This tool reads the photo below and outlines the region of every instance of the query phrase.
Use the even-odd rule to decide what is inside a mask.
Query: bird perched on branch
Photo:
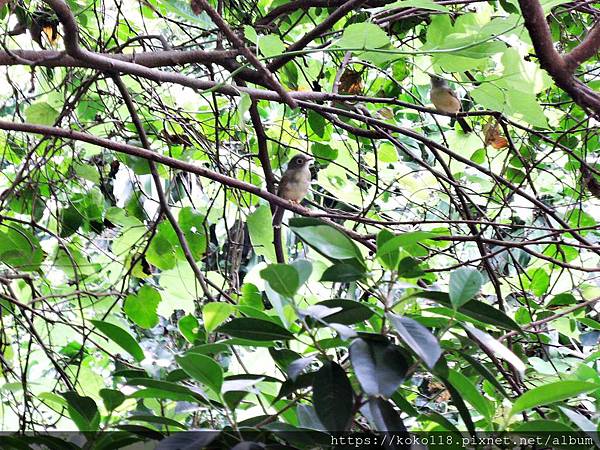
[[[308,192],[310,186],[311,178],[310,166],[314,158],[304,155],[296,155],[290,161],[286,170],[282,176],[277,193],[278,196],[298,205]],[[284,263],[285,261],[281,236],[281,223],[286,209],[280,206],[276,206],[273,215],[274,246],[277,260],[278,263]]]
[[[446,80],[436,75],[430,75],[431,81],[430,100],[438,111],[449,114],[456,114],[461,111],[462,106],[460,100],[455,92],[448,84]],[[456,119],[465,133],[471,132],[473,130],[463,117],[457,117]]]
[[[310,165],[314,159],[306,155],[297,155],[292,158],[288,164],[287,170],[283,174],[278,187],[277,195],[280,197],[295,203],[299,204],[308,192],[310,186],[311,178]],[[278,206],[274,214],[273,223],[274,226],[280,226],[285,209]]]

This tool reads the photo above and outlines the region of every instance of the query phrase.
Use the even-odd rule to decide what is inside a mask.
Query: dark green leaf
[[[322,275],[320,281],[325,282],[353,282],[364,278],[366,274],[364,268],[360,264],[356,264],[345,262],[337,263],[327,268]]]
[[[313,404],[320,421],[330,432],[338,432],[345,431],[350,424],[353,415],[354,395],[352,388],[344,369],[334,362],[328,361],[316,373],[313,380]]]
[[[358,301],[342,299],[332,299],[320,302],[316,305],[321,305],[330,308],[342,308],[342,310],[334,313],[323,318],[323,321],[330,323],[337,323],[345,325],[349,325],[365,321],[371,317],[374,313],[368,306]]]
[[[513,330],[521,332],[521,330],[517,323],[501,311],[488,304],[476,300],[472,300],[458,308],[459,312],[487,324],[494,325],[504,329]],[[409,297],[418,297],[430,299],[442,305],[452,308],[452,304],[447,293],[435,291],[424,291],[412,295]]]
[[[436,338],[429,330],[419,323],[411,319],[390,313],[388,316],[390,322],[400,337],[425,363],[432,370],[442,353],[440,346]]]
[[[131,355],[137,361],[142,361],[145,357],[143,351],[135,339],[131,335],[121,328],[111,323],[97,320],[91,320],[92,324],[101,332]]]
[[[294,339],[294,335],[284,328],[272,322],[253,318],[236,318],[218,328],[218,332],[238,338],[259,341],[284,340]]]
[[[97,431],[100,423],[100,415],[97,406],[92,398],[85,396],[80,396],[77,392],[71,391],[60,394],[68,401],[68,407],[69,415],[77,427],[81,431]]]
[[[267,281],[272,289],[276,292],[286,297],[291,298],[294,296],[300,285],[299,273],[294,266],[286,264],[271,264],[260,272],[262,278]]]
[[[107,410],[111,411],[115,409],[119,406],[124,402],[126,398],[124,394],[120,391],[111,389],[100,389],[99,393],[102,399]]]
[[[365,394],[369,396],[376,396],[391,397],[404,379],[408,368],[408,364],[398,346],[391,344],[392,343],[359,338],[354,340],[350,348],[350,355],[353,368],[356,375]]]
[[[451,302],[455,309],[459,309],[463,305],[473,298],[473,296],[480,291],[483,280],[481,274],[476,269],[465,267],[463,267],[452,272],[450,276],[449,289],[449,295]]]
[[[196,380],[210,388],[218,397],[220,395],[223,382],[223,370],[219,364],[209,357],[198,353],[189,353],[182,356],[176,356],[175,358],[177,362],[182,369]]]

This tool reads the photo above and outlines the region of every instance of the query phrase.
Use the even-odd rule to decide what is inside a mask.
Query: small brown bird
[[[310,186],[311,178],[310,165],[314,159],[312,157],[300,154],[293,157],[288,164],[287,169],[282,176],[277,193],[278,196],[295,203],[299,203],[307,194]],[[284,208],[278,207],[274,215],[273,226],[280,226],[285,210]]]
[[[310,186],[311,178],[310,165],[314,159],[312,157],[300,154],[293,157],[288,164],[287,170],[282,175],[277,193],[278,196],[297,204],[307,195]],[[282,245],[281,234],[281,225],[285,210],[283,207],[277,206],[273,214],[274,240],[277,262],[280,263],[285,263]]]
[[[461,111],[462,105],[460,100],[454,90],[448,85],[447,81],[442,78],[435,75],[430,75],[431,81],[430,100],[438,111],[449,114],[456,114]],[[456,119],[465,133],[471,132],[472,130],[468,123],[462,117]]]

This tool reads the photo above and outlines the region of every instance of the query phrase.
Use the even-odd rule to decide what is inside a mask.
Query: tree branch
[[[153,161],[148,161],[150,170],[157,192],[161,208],[175,232],[185,257],[193,272],[205,296],[209,302],[213,302],[214,298],[210,292],[203,273],[197,265],[186,237],[177,220],[174,216],[169,206],[156,165]],[[113,79],[122,96],[141,141],[144,148],[151,151],[150,144],[142,123],[132,99],[127,89],[120,76],[114,74]]]
[[[246,47],[244,43],[231,29],[215,9],[205,0],[193,0],[198,3],[227,38],[244,56],[257,70],[263,76],[265,80],[281,97],[290,107],[295,109],[297,105],[294,99],[288,93],[282,85],[276,80],[274,76],[252,52]]]
[[[582,44],[575,48],[571,54],[563,57],[555,49],[550,30],[542,7],[539,0],[519,0],[520,6],[525,23],[541,66],[549,73],[559,87],[572,97],[579,106],[591,109],[596,117],[600,117],[600,95],[588,87],[573,75],[577,65],[593,55],[600,45],[599,39],[600,31],[597,25],[592,29]]]
[[[36,124],[11,122],[0,120],[0,130],[16,131],[57,137],[85,142],[118,152],[142,158],[203,177],[233,188],[248,192],[282,208],[293,211],[303,216],[311,217],[318,216],[319,214],[297,204],[290,202],[255,185],[210,170],[185,161],[183,161],[132,145],[102,138],[78,131]],[[321,218],[323,222],[343,232],[351,238],[362,244],[370,250],[375,251],[376,247],[369,239],[354,231],[349,230],[333,221]]]

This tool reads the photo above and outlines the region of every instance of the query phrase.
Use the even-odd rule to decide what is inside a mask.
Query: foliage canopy
[[[0,361],[0,429],[24,431],[81,430],[94,448],[118,448],[146,438],[163,439],[164,448],[199,448],[211,442],[229,448],[248,440],[310,448],[328,442],[326,432],[357,431],[596,431],[600,390],[597,310],[600,249],[598,242],[600,71],[600,13],[589,1],[523,0],[244,0],[237,3],[201,0],[0,0],[2,31],[0,109]],[[276,196],[277,183],[291,156],[300,152],[315,157],[312,189],[301,206]],[[453,115],[434,110],[429,99],[429,73],[445,78],[463,101],[463,117],[473,130],[464,132]],[[275,208],[288,209],[282,229],[271,226]],[[181,435],[173,431],[211,429],[212,433]]]

